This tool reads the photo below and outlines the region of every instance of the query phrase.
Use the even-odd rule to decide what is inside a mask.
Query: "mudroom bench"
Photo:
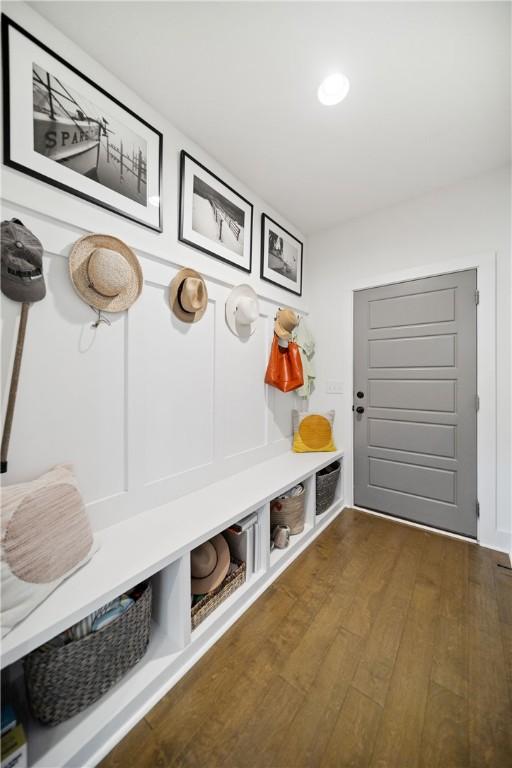
[[[343,506],[343,451],[329,453],[283,454],[169,503],[141,513],[96,534],[101,547],[89,563],[63,583],[53,594],[6,637],[2,645],[2,668],[10,667],[10,680],[19,686],[19,698],[24,699],[22,660],[24,656],[103,605],[141,582],[150,579],[153,593],[151,637],[148,649],[141,661],[98,701],[74,717],[53,728],[40,725],[26,713],[24,720],[27,732],[30,768],[95,766],[128,731],[178,680],[339,513]],[[190,578],[190,553],[195,547],[248,516],[255,515],[252,539],[242,533],[241,548],[247,555],[246,581],[192,630],[191,617]],[[305,523],[303,531],[291,537],[288,548],[270,550],[270,501],[297,484],[303,482],[305,497]],[[337,460],[341,465],[332,505],[317,515],[316,492],[316,473]]]

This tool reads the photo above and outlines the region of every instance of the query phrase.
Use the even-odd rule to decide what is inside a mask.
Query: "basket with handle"
[[[304,488],[302,485],[302,490],[299,495],[275,499],[271,502],[270,507],[271,528],[275,525],[279,524],[289,526],[291,536],[300,533],[304,530],[305,520],[305,495]]]
[[[25,678],[30,707],[35,717],[44,724],[54,726],[75,715],[96,701],[124,676],[126,672],[142,658],[148,646],[150,633],[152,594],[151,585],[149,582],[140,596],[123,614],[102,629],[65,645],[53,648],[36,649],[24,659]]]
[[[336,489],[341,471],[341,465],[338,460],[316,473],[316,515],[321,514],[327,510],[334,502]]]

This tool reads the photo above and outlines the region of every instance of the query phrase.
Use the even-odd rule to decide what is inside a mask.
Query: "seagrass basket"
[[[291,536],[300,533],[304,530],[305,520],[305,494],[303,486],[302,491],[299,495],[280,499],[274,499],[270,505],[270,515],[271,531],[274,525],[280,524],[289,526]]]
[[[316,475],[316,515],[321,514],[327,510],[334,502],[336,488],[341,470],[341,463],[337,461],[319,471]]]
[[[246,581],[246,563],[232,557],[230,562],[236,566],[226,577],[220,586],[215,590],[207,594],[197,603],[191,609],[191,625],[193,630],[203,621],[224,601],[240,587]]]
[[[24,663],[26,685],[30,707],[35,717],[44,724],[54,726],[75,715],[96,701],[124,676],[126,672],[142,658],[148,646],[150,634],[152,591],[149,582],[140,597],[120,616],[104,628],[63,646],[55,648],[36,649],[25,658]]]

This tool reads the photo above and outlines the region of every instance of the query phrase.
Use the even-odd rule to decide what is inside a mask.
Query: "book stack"
[[[27,744],[23,726],[18,722],[13,709],[9,704],[2,705],[1,716],[1,768],[27,768]]]

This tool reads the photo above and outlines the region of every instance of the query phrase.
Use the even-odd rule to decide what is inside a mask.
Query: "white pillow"
[[[69,466],[60,465],[33,481],[1,488],[1,615],[2,637],[41,603],[67,577],[88,561],[97,549],[88,517],[74,476]]]

